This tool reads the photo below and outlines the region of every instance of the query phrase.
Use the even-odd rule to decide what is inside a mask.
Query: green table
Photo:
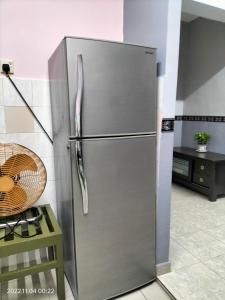
[[[62,237],[62,233],[50,205],[45,205],[40,207],[43,214],[42,219],[35,224],[25,224],[17,226],[15,231],[20,234],[27,237],[36,234],[36,236],[28,238],[22,238],[13,234],[12,234],[6,239],[0,240],[0,258],[37,249],[46,248],[48,249],[48,260],[39,264],[33,265],[19,269],[5,272],[0,274],[0,283],[6,281],[19,278],[53,269],[56,269],[57,287],[58,300],[65,300],[64,273],[63,254]],[[31,217],[34,210],[29,208],[23,215],[24,217],[29,218]],[[0,238],[4,236],[7,232],[7,229],[0,229]],[[6,221],[10,221],[10,217],[8,217]]]

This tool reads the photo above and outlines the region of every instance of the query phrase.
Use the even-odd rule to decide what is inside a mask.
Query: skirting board
[[[167,262],[166,262],[159,264],[156,265],[156,272],[157,276],[158,276],[171,272],[171,262],[169,261]]]

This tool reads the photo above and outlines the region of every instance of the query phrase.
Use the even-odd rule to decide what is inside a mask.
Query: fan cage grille
[[[12,183],[13,187],[12,189],[6,191],[2,188],[0,184],[0,217],[4,216],[8,216],[20,213],[33,206],[34,203],[39,199],[43,192],[45,188],[47,180],[47,173],[44,165],[41,159],[34,152],[27,148],[21,145],[15,144],[6,144],[0,143],[0,182],[3,177],[8,180],[8,182]]]

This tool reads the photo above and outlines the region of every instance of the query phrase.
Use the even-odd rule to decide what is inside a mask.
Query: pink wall
[[[15,64],[15,77],[48,78],[47,65],[48,59],[61,40],[65,35],[89,37],[121,41],[123,40],[123,0],[0,0],[0,58],[8,58],[14,60]]]

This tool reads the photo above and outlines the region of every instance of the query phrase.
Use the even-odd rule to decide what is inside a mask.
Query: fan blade
[[[8,209],[13,209],[18,208],[23,206],[27,199],[27,195],[23,188],[17,185],[15,185],[13,189],[5,195],[4,200],[0,202],[0,208],[6,207]]]
[[[29,156],[25,154],[18,154],[11,156],[0,168],[1,174],[5,175],[14,176],[18,175],[21,171],[29,170],[32,171],[37,171],[37,166],[34,160]]]
[[[7,176],[3,176],[1,177],[0,178],[0,192],[8,192],[12,190],[14,186],[14,182],[11,177]]]

